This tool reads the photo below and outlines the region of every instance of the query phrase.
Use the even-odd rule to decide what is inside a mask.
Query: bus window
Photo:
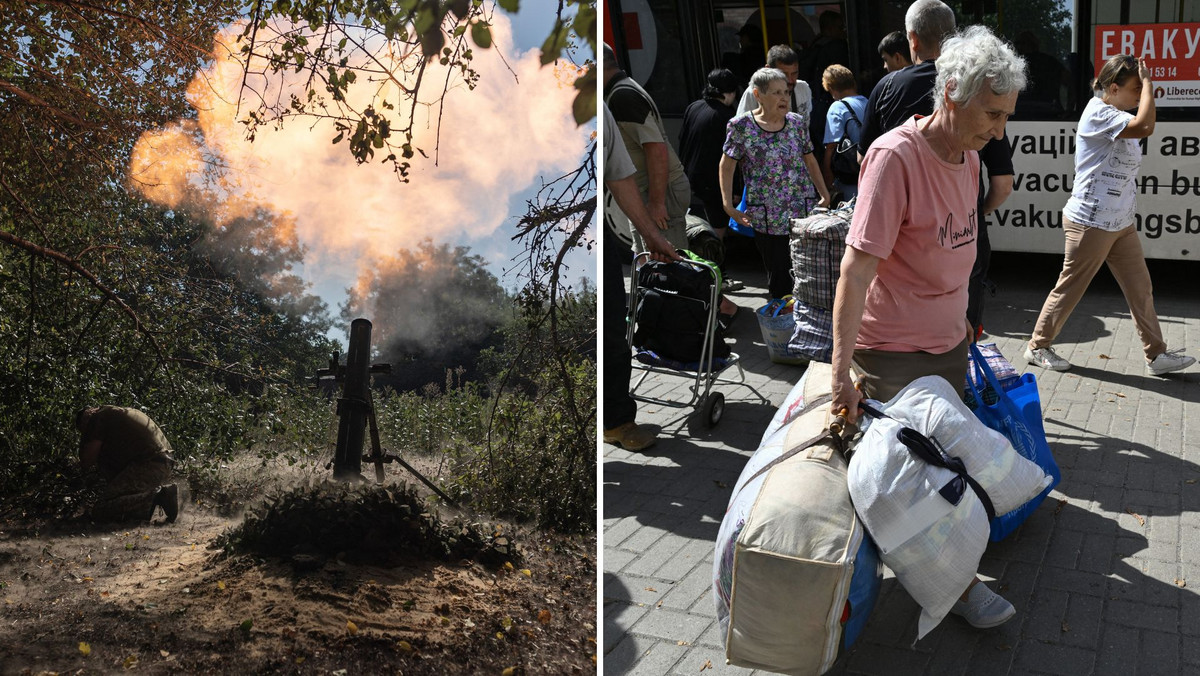
[[[1140,2],[1127,2],[1129,15],[1126,23],[1175,23],[1200,21],[1200,3],[1195,0],[1173,0],[1173,1],[1152,3]],[[1123,3],[1114,0],[1106,2],[1096,2],[1097,5],[1119,6]],[[1121,21],[1112,21],[1104,20],[1105,23],[1121,23]]]
[[[685,36],[679,4],[674,0],[622,0],[610,4],[614,27],[620,32],[618,43],[623,43],[624,50],[617,50],[625,70],[646,89],[655,101],[664,116],[681,115],[689,101],[689,78],[701,82],[703,77],[694,61],[685,58]]]
[[[994,0],[988,3],[977,0],[947,2],[954,9],[960,26],[980,24],[987,26],[1011,43],[1027,63],[1028,84],[1018,99],[1014,119],[1067,119],[1077,117],[1081,83],[1087,83],[1089,64],[1080,64],[1076,54],[1073,28],[1075,20],[1074,3],[1049,0]]]

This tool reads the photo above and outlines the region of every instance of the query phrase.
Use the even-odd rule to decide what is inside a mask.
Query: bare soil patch
[[[361,564],[352,556],[322,558],[306,570],[289,560],[247,555],[224,557],[208,546],[240,520],[223,516],[213,507],[191,505],[174,524],[103,528],[78,520],[55,520],[10,514],[0,517],[0,673],[204,673],[487,674],[594,673],[596,650],[596,537],[565,536],[506,527],[506,535],[520,546],[524,557],[515,565],[471,560],[445,561],[393,551],[387,566]]]

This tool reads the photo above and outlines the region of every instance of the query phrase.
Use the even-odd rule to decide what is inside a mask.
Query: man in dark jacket
[[[906,30],[914,65],[887,74],[872,90],[863,119],[859,145],[860,156],[865,154],[873,142],[880,136],[903,123],[915,114],[928,115],[933,111],[932,91],[937,74],[936,60],[941,52],[941,42],[955,30],[954,10],[939,0],[916,0],[906,12]],[[978,208],[977,256],[968,287],[968,307],[967,318],[978,336],[982,333],[985,292],[992,285],[987,276],[990,265],[991,250],[986,217],[1002,203],[1012,192],[1014,170],[1009,142],[1006,134],[1002,139],[993,139],[979,153],[982,163],[987,169],[988,183],[983,185],[982,171]]]
[[[170,444],[158,426],[143,412],[135,409],[112,406],[101,406],[82,409],[76,417],[76,425],[81,434],[80,461],[84,471],[97,471],[105,481],[103,492],[91,511],[93,520],[110,522],[140,520],[150,521],[159,506],[163,509],[168,523],[174,522],[179,512],[178,488],[171,480],[173,461]]]

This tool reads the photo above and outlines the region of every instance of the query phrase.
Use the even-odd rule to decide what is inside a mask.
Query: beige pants
[[[1152,297],[1152,284],[1136,228],[1132,226],[1113,232],[1076,224],[1064,219],[1063,226],[1066,241],[1064,265],[1055,287],[1046,299],[1036,322],[1029,347],[1033,349],[1050,347],[1102,264],[1107,264],[1123,293],[1135,323],[1147,361],[1167,351]]]
[[[964,337],[961,343],[944,354],[934,354],[926,352],[894,352],[878,350],[856,350],[853,355],[854,367],[860,378],[864,396],[884,402],[888,401],[915,379],[930,375],[942,376],[958,390],[962,390],[965,385],[968,363],[968,339]],[[967,327],[964,320],[964,334]]]

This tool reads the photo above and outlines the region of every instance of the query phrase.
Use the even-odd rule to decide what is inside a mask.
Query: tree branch
[[[57,117],[64,119],[80,127],[92,129],[95,126],[55,106],[49,102],[35,95],[25,91],[20,87],[12,83],[5,80],[0,80],[0,90],[11,92],[20,98],[34,105],[44,108],[49,111]]]
[[[140,318],[134,310],[129,306],[111,289],[102,282],[92,273],[66,254],[38,245],[4,230],[0,230],[0,241],[35,255],[58,263],[84,277],[94,287],[103,293],[106,297],[117,305],[134,323],[136,330],[144,335],[153,342],[153,338],[144,327]]]

